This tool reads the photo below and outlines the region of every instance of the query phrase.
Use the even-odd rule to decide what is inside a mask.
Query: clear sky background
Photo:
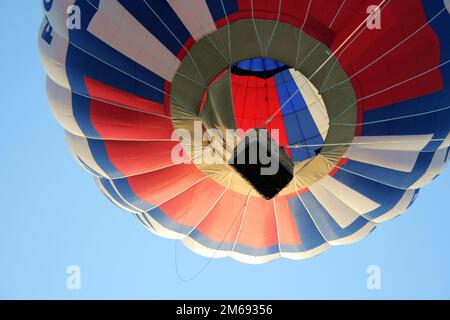
[[[37,47],[37,33],[42,18],[41,1],[20,0],[10,1],[1,0],[0,5],[0,132],[1,136],[0,161],[0,298],[78,299],[95,298],[154,299],[193,299],[197,298],[274,299],[344,298],[357,299],[450,298],[450,169],[432,184],[423,189],[413,207],[405,215],[380,225],[369,237],[351,246],[335,247],[310,260],[296,261],[282,259],[265,265],[246,265],[227,258],[214,260],[193,281],[182,281],[176,273],[175,254],[180,272],[184,277],[190,277],[204,266],[209,260],[191,252],[180,243],[158,237],[149,232],[132,216],[115,207],[98,190],[91,176],[76,164],[66,147],[63,131],[52,116],[46,100],[43,69],[40,64]],[[66,268],[72,264],[81,267],[81,290],[69,290],[66,286]],[[381,290],[368,290],[366,269],[371,265],[378,265],[381,269]]]

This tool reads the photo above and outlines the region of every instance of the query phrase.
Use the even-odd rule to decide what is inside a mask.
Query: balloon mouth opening
[[[268,58],[257,57],[259,58],[246,59],[232,65],[231,70],[232,74],[242,76],[253,76],[257,77],[261,79],[269,79],[281,72],[293,68],[279,61]]]
[[[246,132],[259,128],[267,130],[278,145],[286,152],[288,157],[294,164],[292,181],[278,194],[288,195],[307,188],[323,177],[331,173],[344,156],[348,147],[346,143],[351,141],[355,135],[357,112],[356,94],[341,64],[326,45],[291,24],[278,22],[277,35],[271,39],[263,39],[259,44],[254,32],[254,21],[244,19],[229,24],[201,39],[192,46],[180,65],[172,82],[170,92],[170,110],[174,128],[184,130],[192,136],[198,126],[204,131],[215,130],[223,133],[227,130],[239,130],[241,140]],[[201,162],[202,158],[195,151],[198,145],[188,138],[182,141],[183,148],[191,159],[201,159],[193,162],[205,175],[231,190],[248,195],[249,184],[227,164],[228,158],[223,156],[225,164]],[[277,21],[258,21],[258,28],[273,30]],[[218,145],[226,154],[229,148]],[[324,67],[320,67],[323,61],[329,61]],[[216,150],[211,142],[205,144]]]
[[[322,145],[326,139],[329,129],[329,116],[323,99],[315,85],[300,71],[289,65],[275,59],[260,57],[245,59],[235,63],[229,68],[231,72],[231,90],[233,109],[237,128],[246,132],[258,128],[265,128],[270,133],[274,133],[272,137],[278,145],[286,150],[289,158],[295,162],[303,161],[317,156],[322,151]],[[218,78],[226,76],[225,70]]]

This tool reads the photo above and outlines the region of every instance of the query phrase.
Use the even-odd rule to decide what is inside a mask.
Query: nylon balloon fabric
[[[213,258],[230,257],[245,263],[265,263],[279,258],[306,259],[321,253],[331,246],[354,243],[368,235],[377,225],[400,215],[414,202],[421,188],[430,183],[445,169],[450,157],[450,0],[392,0],[43,0],[44,16],[38,39],[42,63],[47,73],[46,88],[50,108],[65,132],[69,148],[76,161],[94,177],[100,189],[115,205],[136,216],[144,226],[157,235],[179,240],[198,254]],[[294,164],[294,178],[276,197],[267,201],[227,163],[213,164],[196,161],[188,141],[174,137],[174,130],[195,131],[195,122],[200,122],[201,133],[208,127],[247,130],[262,127],[279,136],[279,141]],[[181,150],[181,161],[173,161],[173,150]],[[369,28],[371,20],[379,19],[379,28]],[[367,9],[379,4],[374,13]]]

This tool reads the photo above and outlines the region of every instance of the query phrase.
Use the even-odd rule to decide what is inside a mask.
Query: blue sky
[[[354,245],[333,248],[318,257],[303,261],[280,260],[266,265],[255,266],[242,264],[230,259],[213,260],[193,281],[182,281],[177,274],[175,264],[176,254],[179,272],[186,277],[193,275],[209,261],[189,251],[182,244],[155,236],[146,230],[135,218],[112,205],[98,190],[91,176],[80,168],[72,159],[65,144],[63,131],[53,118],[47,104],[44,85],[45,75],[39,61],[37,46],[37,34],[42,16],[40,1],[18,0],[0,2],[1,75],[0,82],[0,132],[3,138],[0,156],[0,204],[0,298],[81,299],[91,298],[158,299],[180,298],[291,299],[332,298],[357,299],[450,298],[450,216],[449,203],[450,171],[448,170],[432,184],[423,189],[414,205],[405,215],[381,225],[369,237]],[[66,268],[72,264],[81,267],[81,290],[69,290],[66,286]],[[381,290],[368,290],[366,284],[366,268],[372,264],[381,267]]]

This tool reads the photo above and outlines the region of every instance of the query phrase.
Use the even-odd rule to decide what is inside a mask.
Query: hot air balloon
[[[64,129],[71,152],[78,163],[94,176],[100,189],[114,204],[135,215],[144,226],[158,235],[179,240],[198,254],[215,258],[228,256],[245,263],[265,263],[279,258],[302,259],[313,257],[333,245],[349,244],[362,239],[380,223],[400,215],[413,203],[420,189],[438,176],[449,160],[450,133],[450,0],[440,0],[383,0],[43,0],[44,18],[39,34],[39,48],[47,76],[46,85],[49,104],[55,117]],[[240,173],[228,163],[209,163],[194,161],[192,141],[173,135],[179,129],[192,134],[199,122],[201,132],[211,128],[220,130],[265,128],[270,136],[278,131],[278,145],[292,164],[292,178],[272,197],[265,198],[255,188],[252,179]],[[181,150],[181,159],[173,161],[174,150]]]

